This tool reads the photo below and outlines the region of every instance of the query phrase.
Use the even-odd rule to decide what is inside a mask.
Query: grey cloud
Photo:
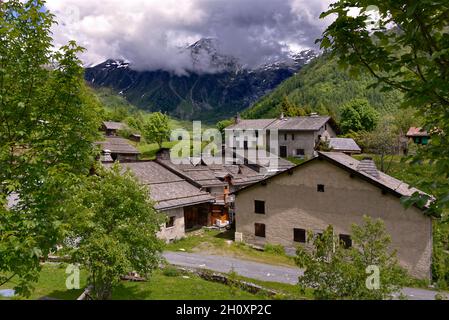
[[[245,66],[254,67],[286,55],[290,45],[305,48],[313,48],[315,39],[319,37],[327,22],[318,19],[320,13],[326,9],[331,0],[185,0],[181,1],[131,0],[124,1],[114,0],[97,1],[85,0],[49,0],[47,6],[56,13],[57,18],[65,23],[54,28],[55,43],[61,44],[72,38],[76,40],[89,51],[82,57],[87,64],[99,62],[108,58],[125,59],[131,62],[134,68],[145,70],[163,69],[181,74],[192,69],[192,62],[187,52],[178,49],[204,37],[211,37],[219,39],[221,52],[235,57]]]

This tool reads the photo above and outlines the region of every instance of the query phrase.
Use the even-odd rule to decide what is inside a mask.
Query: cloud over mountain
[[[319,36],[329,21],[318,20],[319,14],[326,9],[331,0],[162,0],[106,0],[102,1],[82,0],[48,0],[46,5],[48,9],[54,13],[59,24],[53,30],[56,45],[62,45],[72,38],[88,50],[82,57],[86,64],[93,64],[112,58],[130,61],[133,67],[139,70],[155,70],[160,69],[174,72],[179,74],[192,69],[192,61],[190,51],[182,49],[202,38],[214,38],[219,39],[221,53],[234,56],[245,66],[253,67],[278,59],[293,49],[313,48],[315,39]]]

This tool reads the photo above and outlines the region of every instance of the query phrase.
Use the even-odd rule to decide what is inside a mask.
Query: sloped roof
[[[363,171],[363,166],[360,166],[360,161],[357,160],[346,154],[338,152],[318,152],[318,156],[312,159],[302,163],[289,170],[296,170],[301,168],[308,163],[320,159],[328,160],[331,163],[348,170],[352,173],[356,174],[360,177],[364,178],[364,180],[392,193],[399,197],[406,196],[404,197],[410,196],[417,192],[424,195],[428,195],[425,192],[413,187],[402,181],[388,175],[382,172],[378,171],[378,177],[373,176],[371,173]],[[236,194],[248,189],[261,182],[260,181],[234,192]],[[262,181],[267,181],[283,174],[288,171],[284,171],[269,177],[263,180]]]
[[[194,183],[201,187],[223,187],[227,185],[227,183],[220,180],[208,166],[200,164],[196,165],[192,164],[174,164],[171,160],[167,160],[157,159],[159,163],[173,172]]]
[[[267,128],[270,124],[277,120],[278,119],[240,119],[238,123],[230,126],[225,129],[228,130],[236,130],[241,129],[239,130],[259,129],[263,129]]]
[[[305,117],[295,117],[279,119],[269,125],[268,129],[288,130],[311,131],[317,131],[327,123],[331,118],[328,116],[307,116]]]
[[[239,122],[226,128],[226,130],[247,130],[252,129],[257,130],[268,129],[287,130],[310,131],[317,131],[332,119],[328,116],[304,116],[302,117],[292,117],[280,119],[268,119],[246,120],[239,120]]]
[[[150,193],[150,197],[157,203],[155,208],[161,210],[166,210],[179,207],[190,206],[196,204],[210,202],[214,201],[215,198],[208,193],[200,191],[199,189],[188,182],[184,179],[171,172],[155,161],[142,161],[144,162],[127,163],[122,165],[126,168],[130,169],[142,184],[149,186]],[[110,167],[112,164],[105,164],[106,167]]]
[[[157,161],[170,170],[203,188],[214,187],[223,187],[228,185],[228,183],[222,180],[227,176],[231,176],[233,185],[247,185],[260,180],[264,179],[266,175],[260,173],[244,165],[235,164],[213,164],[209,165],[201,164],[196,165],[192,164],[174,164],[169,160],[158,159]]]
[[[103,151],[108,150],[112,153],[131,154],[140,154],[140,153],[135,147],[130,144],[129,140],[123,138],[117,137],[106,137],[104,141],[100,141],[96,143],[101,146],[102,150]]]
[[[428,137],[429,135],[426,130],[421,131],[422,129],[423,128],[415,127],[411,127],[408,131],[406,135],[408,137]]]
[[[126,126],[127,125],[121,122],[105,121],[104,120],[103,124],[106,129],[111,130],[120,130]]]
[[[364,171],[362,166],[360,166],[361,162],[347,155],[342,153],[328,152],[319,152],[320,156],[334,161],[353,171],[354,171],[366,177],[371,181],[387,188],[398,193],[401,196],[410,196],[417,192],[424,194],[424,192],[416,188],[410,186],[406,183],[402,181],[388,175],[378,170],[378,178],[368,172]]]
[[[361,152],[361,149],[353,139],[349,138],[330,138],[329,145],[329,147],[333,149],[335,151],[342,151],[357,152]]]

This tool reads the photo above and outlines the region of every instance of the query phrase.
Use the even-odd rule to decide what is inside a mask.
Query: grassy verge
[[[266,299],[265,295],[255,295],[235,288],[231,288],[226,285],[207,281],[195,275],[191,275],[185,276],[180,273],[170,274],[166,274],[161,270],[156,270],[148,282],[122,282],[115,288],[112,298],[116,300],[235,300],[255,300]],[[68,300],[74,300],[82,293],[83,289],[77,290],[68,290],[65,286],[66,276],[65,272],[66,264],[45,264],[41,272],[39,280],[32,295],[28,299],[34,300],[45,298]],[[86,272],[81,269],[80,280],[81,289],[86,286]],[[13,287],[14,282],[11,282],[0,288],[5,289]],[[17,299],[24,299],[19,297]]]
[[[179,251],[194,252],[240,258],[257,262],[275,265],[290,266],[295,266],[294,260],[292,257],[274,252],[260,251],[242,243],[236,243],[233,241],[235,232],[231,231],[222,232],[214,230],[203,230],[198,234],[190,235],[180,240],[174,242],[167,245],[166,250],[171,251]]]
[[[33,300],[46,298],[66,300],[74,300],[81,295],[86,285],[86,277],[85,272],[81,271],[80,274],[80,289],[74,290],[68,290],[66,287],[67,274],[65,272],[67,265],[65,264],[47,263],[43,265],[38,282],[34,285],[34,289],[31,295],[28,299]],[[14,278],[12,281],[0,287],[0,289],[11,289],[15,284]]]

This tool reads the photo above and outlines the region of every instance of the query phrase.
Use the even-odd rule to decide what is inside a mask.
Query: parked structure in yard
[[[184,237],[189,230],[199,227],[210,225],[210,208],[216,199],[210,194],[201,190],[155,161],[141,161],[122,165],[126,168],[130,169],[138,179],[140,183],[149,187],[150,196],[155,202],[155,208],[161,212],[167,215],[168,221],[161,229],[158,236],[166,241],[170,241]],[[103,164],[108,168],[113,164]]]
[[[329,141],[329,146],[331,149],[331,151],[338,152],[340,152],[351,155],[352,154],[357,154],[361,153],[361,149],[353,139],[349,138],[330,138]]]
[[[118,132],[123,129],[127,127],[127,125],[121,122],[105,121],[104,121],[100,129],[100,130],[104,132],[106,136],[118,136]]]
[[[125,162],[130,162],[137,161],[140,153],[134,146],[132,146],[128,140],[123,138],[111,136],[110,137],[106,137],[104,141],[97,142],[98,145],[100,145],[102,153],[102,162],[112,162],[116,161]]]
[[[415,277],[430,279],[432,251],[432,219],[423,214],[422,210],[414,206],[407,209],[400,202],[400,197],[409,196],[420,191],[404,183],[377,170],[373,161],[369,159],[358,161],[343,153],[331,152],[319,152],[318,156],[291,169],[268,178],[237,191],[235,200],[236,220],[236,239],[261,246],[267,243],[280,244],[291,249],[300,244],[307,245],[306,235],[309,230],[319,235],[328,225],[332,225],[337,236],[350,247],[351,243],[351,224],[363,224],[363,215],[382,219],[392,240],[392,248],[397,250],[399,262]]]
[[[415,144],[426,145],[427,145],[430,139],[430,136],[427,131],[423,130],[421,129],[423,128],[411,127],[408,131],[406,135],[406,137],[413,140]]]
[[[317,146],[320,140],[327,140],[336,136],[336,132],[333,120],[328,116],[321,116],[314,114],[309,116],[288,118],[281,115],[281,117],[276,119],[243,120],[236,116],[234,124],[226,128],[225,131],[228,136],[237,137],[239,132],[251,130],[260,130],[266,132],[266,140],[265,142],[266,150],[270,150],[270,135],[273,130],[277,130],[278,134],[278,142],[279,150],[277,150],[279,156],[283,158],[289,157],[308,158],[313,157]],[[228,147],[230,142],[226,141]]]

